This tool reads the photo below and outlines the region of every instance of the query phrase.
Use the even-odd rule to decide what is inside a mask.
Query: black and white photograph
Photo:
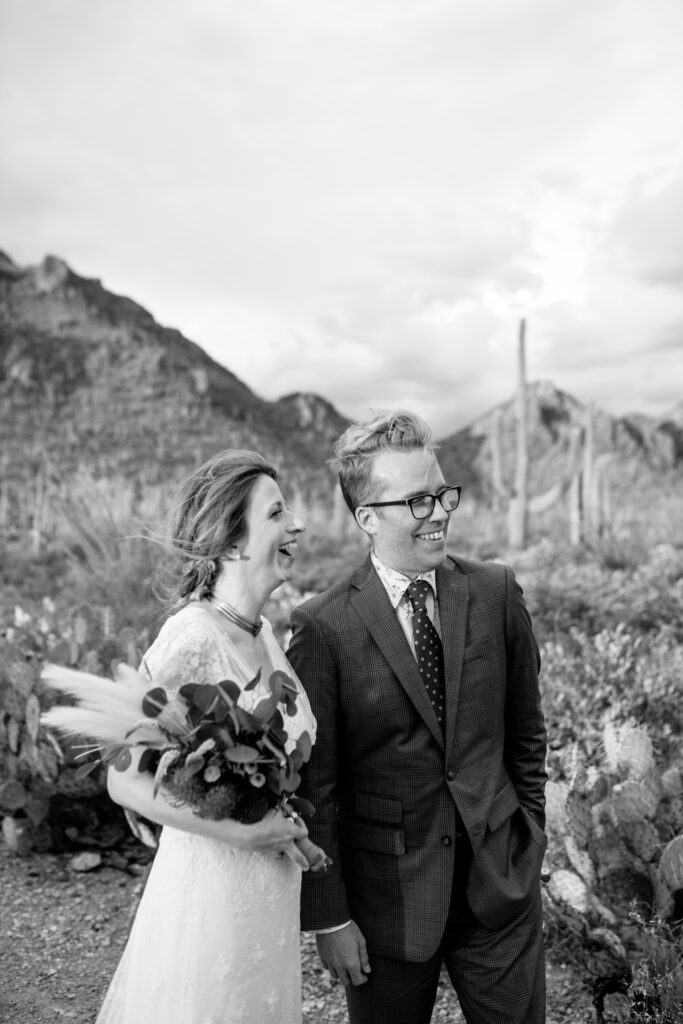
[[[683,6],[676,0],[194,0],[0,0],[0,1024],[683,1024]]]

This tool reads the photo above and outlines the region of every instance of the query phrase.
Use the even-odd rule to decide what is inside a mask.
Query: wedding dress
[[[95,1024],[301,1024],[301,986],[299,908],[301,869],[289,859],[238,849],[220,841],[165,827],[126,947]],[[190,604],[169,619],[145,656],[142,668],[155,684],[171,689],[192,681],[215,682],[231,678],[244,687],[254,674],[218,623],[202,606]],[[296,714],[285,721],[292,745],[305,730],[315,740],[315,719],[300,683]],[[281,669],[294,679],[294,674],[274,636],[270,624],[264,618],[262,635],[273,669]],[[261,680],[255,689],[242,692],[239,704],[249,710],[269,693]]]

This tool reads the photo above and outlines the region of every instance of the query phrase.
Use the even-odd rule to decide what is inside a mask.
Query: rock
[[[97,852],[86,851],[76,855],[69,860],[69,869],[79,872],[86,872],[94,870],[100,867],[102,863],[102,858],[101,854]]]

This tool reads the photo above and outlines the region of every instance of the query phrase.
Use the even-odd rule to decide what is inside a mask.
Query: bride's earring
[[[239,550],[236,545],[232,545],[227,551],[225,556],[228,560],[235,561],[244,560],[243,556]]]

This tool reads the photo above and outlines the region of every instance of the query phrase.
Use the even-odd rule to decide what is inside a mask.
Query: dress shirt
[[[411,602],[406,592],[409,584],[415,580],[426,580],[430,585],[430,591],[427,597],[427,612],[439,634],[441,633],[438,611],[438,601],[436,597],[436,575],[435,570],[424,572],[413,577],[409,577],[383,563],[371,551],[371,559],[379,577],[396,612],[399,623],[414,654],[414,648],[412,622],[413,611]]]

